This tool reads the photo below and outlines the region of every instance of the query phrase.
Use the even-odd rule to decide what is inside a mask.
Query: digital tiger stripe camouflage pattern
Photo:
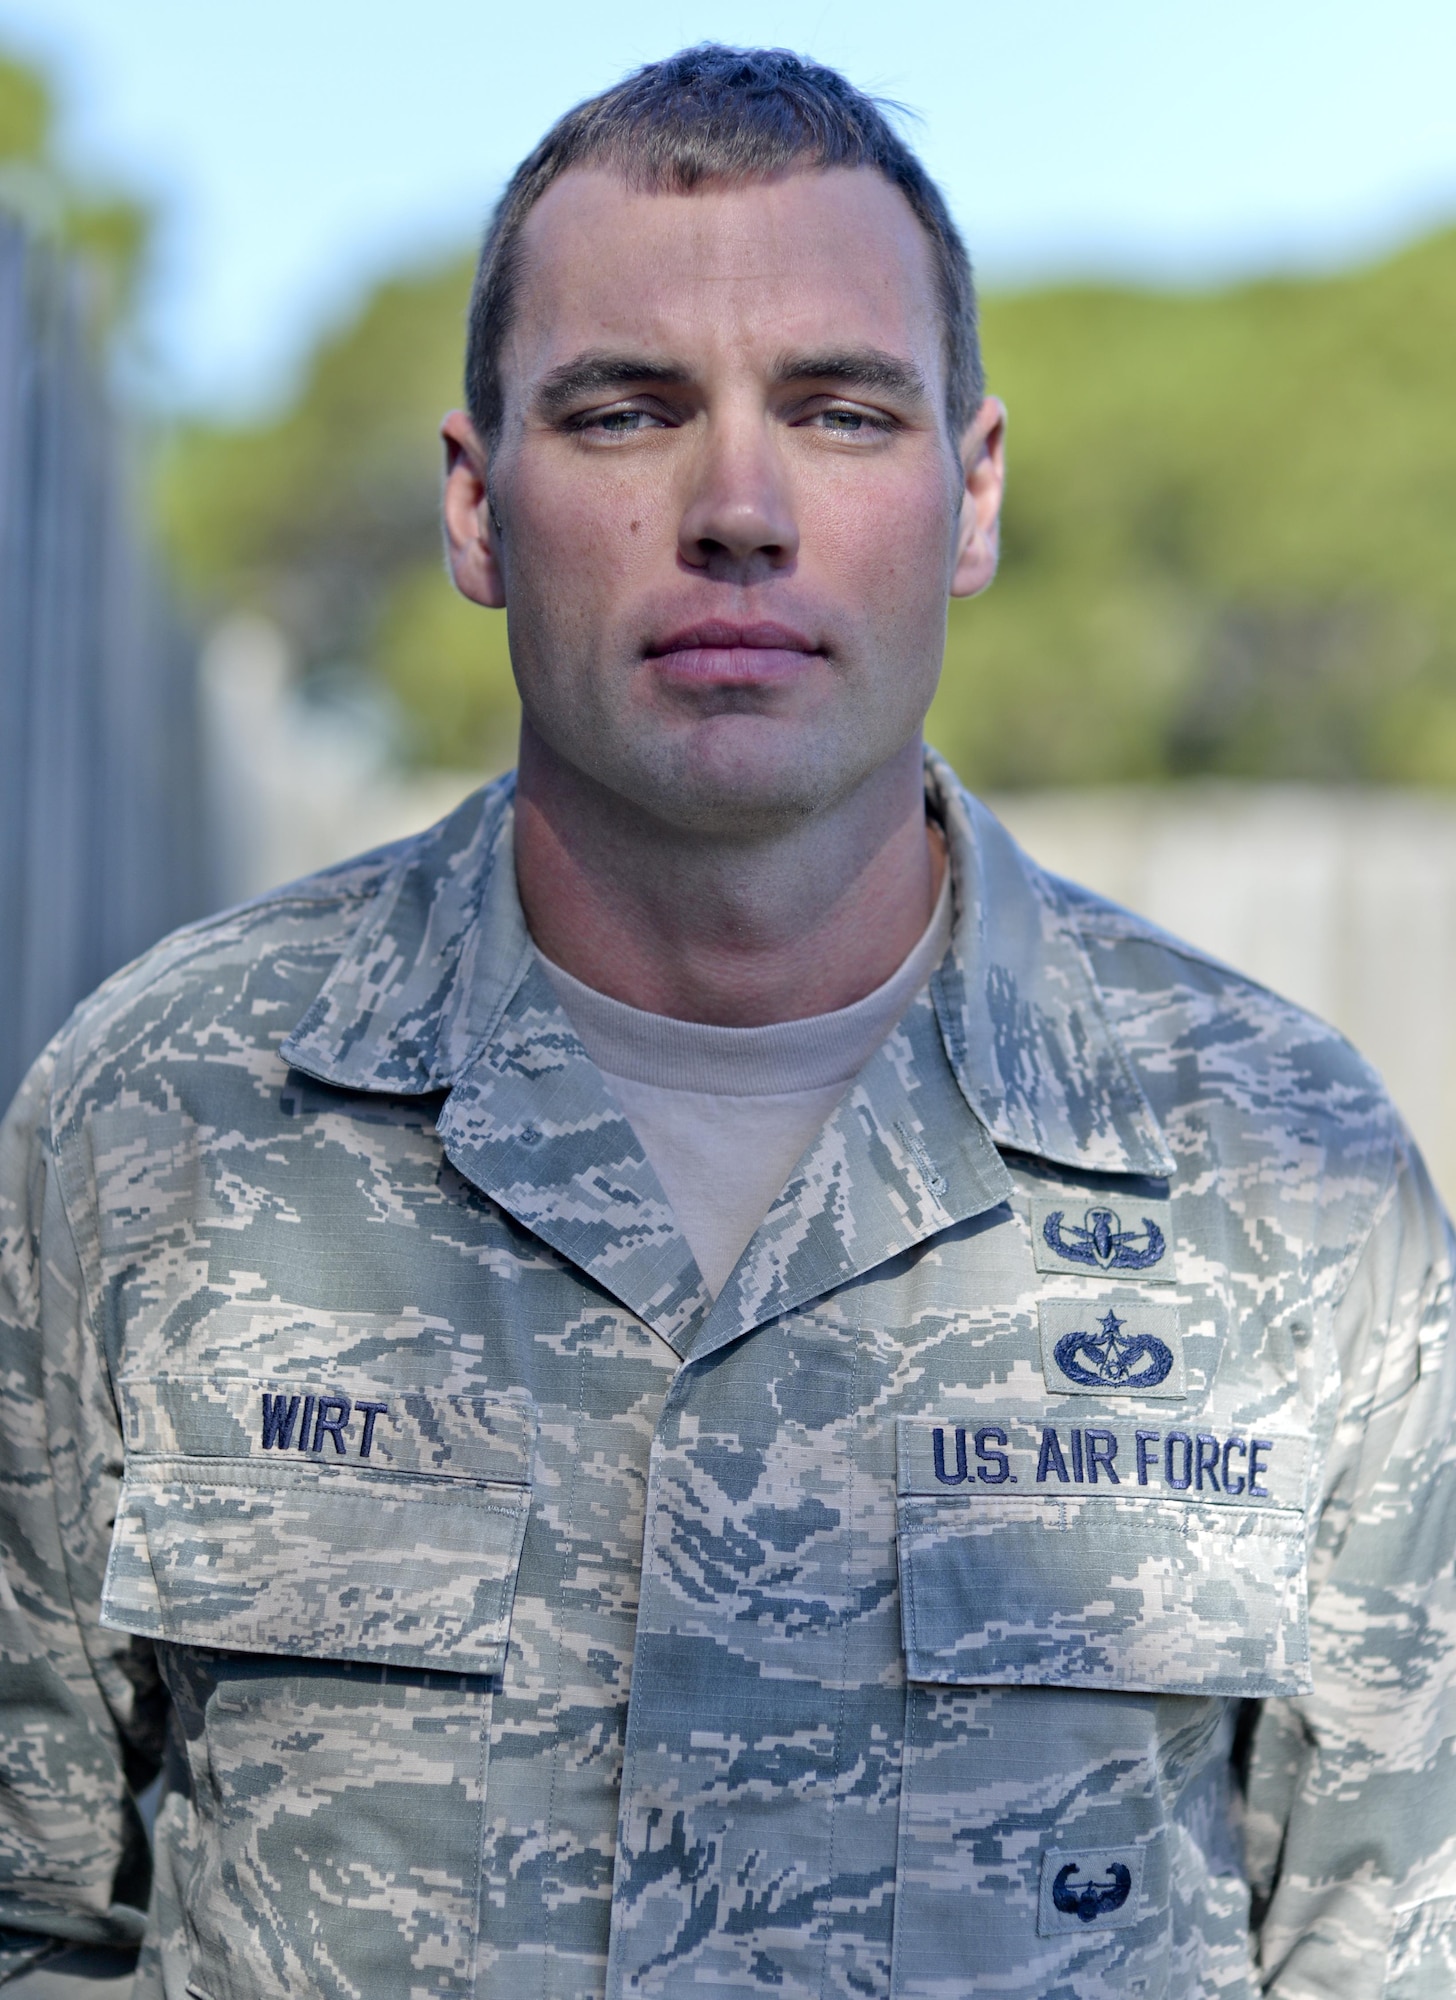
[[[19,1994],[55,1940],[142,1945],[137,1997],[806,1996],[1435,2000],[1456,1990],[1456,1459],[1447,1224],[1378,1081],[1334,1032],[1131,916],[1043,875],[933,758],[927,791],[951,847],[957,929],[947,960],[803,1157],[718,1299],[709,1298],[654,1174],[536,963],[513,886],[511,782],[472,798],[438,829],[177,935],[92,998],[37,1065],[5,1128],[3,1161],[4,1951]],[[165,1770],[152,1883],[131,1790]]]

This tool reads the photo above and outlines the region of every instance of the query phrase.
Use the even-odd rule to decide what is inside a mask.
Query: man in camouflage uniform
[[[965,258],[934,188],[873,107],[831,74],[776,56],[697,52],[652,69],[567,119],[517,175],[488,241],[471,324],[470,417],[451,418],[447,516],[456,579],[470,597],[508,605],[524,708],[521,769],[426,834],[189,930],[110,982],[62,1031],[18,1097],[3,1151],[4,1973],[17,1995],[103,1994],[145,1997],[831,1995],[1431,2000],[1456,1990],[1450,1242],[1438,1202],[1376,1078],[1333,1032],[1143,922],[1041,873],[920,742],[950,591],[975,592],[994,571],[1001,411],[981,390]],[[711,1282],[664,1180],[623,1104],[649,1101],[588,1054],[593,1005],[708,1039],[827,1035],[888,989],[931,939],[931,959]],[[161,1768],[153,1864],[133,1800]],[[715,1194],[733,1208],[745,1149]]]

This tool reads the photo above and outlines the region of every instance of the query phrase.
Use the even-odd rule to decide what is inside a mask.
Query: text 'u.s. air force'
[[[901,1492],[918,1494],[1085,1495],[1174,1498],[1255,1505],[1300,1505],[1308,1454],[1307,1440],[1246,1427],[1154,1424],[1107,1419],[1098,1424],[1038,1420],[965,1421],[901,1420],[899,1458]]]

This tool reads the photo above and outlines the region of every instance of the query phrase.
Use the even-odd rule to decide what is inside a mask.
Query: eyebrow
[[[923,375],[914,365],[884,350],[868,347],[785,356],[775,370],[775,380],[781,384],[805,381],[833,382],[841,388],[889,395],[913,402],[929,401],[929,393]]]
[[[690,372],[680,364],[657,361],[629,353],[589,352],[562,364],[544,379],[534,397],[538,412],[548,421],[556,419],[583,397],[618,393],[645,386],[682,387],[690,380]],[[916,403],[928,402],[929,393],[922,373],[912,364],[884,350],[868,347],[784,356],[774,370],[774,381],[781,385],[811,381],[832,383],[840,388],[887,395]]]
[[[631,354],[599,352],[580,355],[565,363],[546,376],[536,392],[535,402],[540,414],[549,420],[558,416],[584,396],[612,393],[646,385],[681,386],[689,380],[688,371],[677,364],[651,361],[645,357]]]

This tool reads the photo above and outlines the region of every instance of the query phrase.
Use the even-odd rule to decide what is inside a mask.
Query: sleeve
[[[81,1259],[61,1191],[47,1113],[54,1066],[49,1052],[31,1073],[0,1130],[0,1676],[0,1985],[17,1994],[75,1990],[118,1996],[128,1984],[114,1976],[134,1954],[144,1932],[151,1862],[135,1795],[158,1767],[163,1706],[155,1659],[145,1643],[99,1626],[99,1601],[121,1470],[122,1446],[107,1360],[94,1325]]]
[[[1451,1337],[1452,1232],[1413,1144],[1401,1133],[1374,1224],[1333,1318],[1336,1419],[1324,1502],[1310,1568],[1311,1696],[1265,1704],[1254,1731],[1247,1781],[1248,1825],[1256,1955],[1266,1993],[1277,2000],[1449,2000],[1456,1988],[1456,1680],[1456,1365]]]

